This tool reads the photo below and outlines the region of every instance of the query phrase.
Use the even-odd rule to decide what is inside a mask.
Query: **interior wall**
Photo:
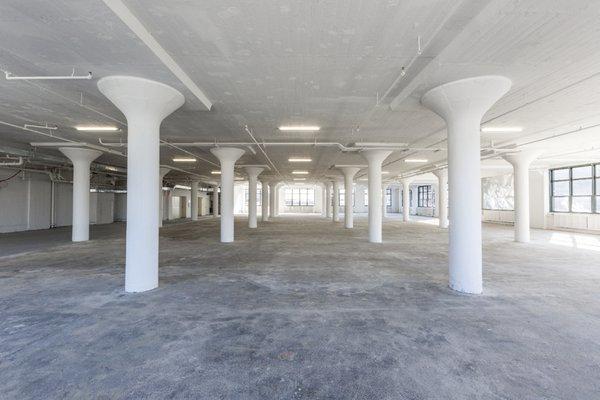
[[[0,184],[0,233],[51,228],[52,222],[52,183],[48,174],[35,172],[23,171],[19,175],[8,181]],[[72,183],[54,182],[54,224],[57,227],[72,225]],[[110,223],[114,222],[114,193],[90,193],[90,224]],[[17,171],[9,169],[0,169],[0,179],[5,179]]]

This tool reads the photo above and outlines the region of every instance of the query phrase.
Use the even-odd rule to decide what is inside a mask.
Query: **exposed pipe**
[[[6,80],[92,80],[92,72],[88,72],[88,75],[78,76],[74,75],[74,70],[72,75],[62,76],[13,76],[9,71],[4,71]]]
[[[274,170],[276,171],[278,175],[282,177],[282,175],[280,172],[276,167],[265,151],[260,145],[246,124],[244,128],[247,133],[258,147],[261,151]]]
[[[19,166],[24,164],[24,161],[22,157],[18,157],[18,161],[0,162],[0,166]]]

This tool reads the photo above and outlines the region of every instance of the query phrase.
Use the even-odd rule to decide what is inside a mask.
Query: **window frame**
[[[310,187],[306,188],[301,188],[289,187],[284,189],[284,205],[287,207],[315,207],[315,189]],[[312,191],[312,195],[310,194]]]
[[[600,203],[597,201],[600,196],[600,187],[598,187],[597,183],[600,179],[600,163],[586,163],[588,164],[583,164],[553,168],[549,170],[549,209],[551,213],[566,214],[583,214],[587,215],[600,214]],[[591,180],[591,195],[573,195],[573,181]],[[573,211],[573,198],[586,198],[589,197],[591,202],[591,207],[589,212],[585,211]],[[554,187],[556,182],[568,182],[568,186],[569,190],[568,195],[564,195],[554,196]],[[584,167],[591,167],[591,176],[582,178],[573,178],[573,169],[581,168]],[[564,211],[557,211],[554,207],[554,198],[568,198],[568,210]],[[568,170],[568,178],[564,179],[554,179],[554,172],[560,170]]]
[[[419,185],[417,188],[417,207],[422,208],[433,208],[433,194],[432,185]]]

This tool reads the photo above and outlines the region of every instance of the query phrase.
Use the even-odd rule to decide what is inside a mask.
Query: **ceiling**
[[[100,137],[109,142],[126,141],[126,119],[96,88],[97,79],[114,74],[139,76],[169,84],[185,95],[186,104],[163,121],[160,138],[169,143],[202,142],[251,142],[246,125],[259,142],[383,142],[408,143],[412,150],[396,151],[385,161],[390,178],[424,166],[402,162],[407,157],[426,158],[429,165],[445,162],[446,133],[443,120],[419,104],[421,95],[428,89],[451,80],[485,74],[501,74],[513,80],[513,89],[484,116],[484,125],[524,127],[520,133],[482,133],[482,147],[536,147],[545,151],[537,166],[544,167],[600,160],[600,2],[577,0],[279,0],[252,1],[132,0],[122,1],[182,69],[214,104],[210,112],[103,0],[5,0],[0,3],[0,68],[17,76],[86,74],[92,70],[93,80],[9,81],[0,77],[0,122],[0,142],[0,147],[29,149],[31,142],[59,140],[17,128],[26,124],[57,125],[54,136],[97,144]],[[342,152],[336,147],[265,145],[264,150],[282,177],[289,178],[293,169],[307,169],[312,180],[334,173],[329,168],[335,164],[365,164],[360,154]],[[161,147],[161,163],[209,176],[217,161],[206,147]],[[117,134],[80,133],[74,125],[109,124],[122,128]],[[276,127],[287,124],[312,124],[322,127],[318,133],[281,133]],[[255,146],[256,155],[248,151],[239,164],[269,164],[263,153]],[[104,153],[98,163],[126,167],[125,157]],[[287,162],[289,156],[309,156],[314,161],[300,167]],[[484,169],[506,170],[506,162],[494,159],[484,161]],[[193,165],[172,163],[173,156],[199,156]],[[192,176],[176,170],[168,175],[175,181],[184,181]],[[39,148],[35,154],[60,156],[56,149]]]

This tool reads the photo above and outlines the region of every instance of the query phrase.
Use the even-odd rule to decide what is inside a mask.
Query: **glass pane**
[[[596,172],[596,177],[600,177],[600,164],[598,164],[595,166]]]
[[[591,212],[591,196],[588,196],[584,197],[573,197],[572,200],[572,212]]]
[[[314,189],[308,189],[307,193],[307,197],[308,205],[313,206],[314,204]]]
[[[590,166],[585,166],[581,167],[577,167],[572,169],[572,177],[573,179],[586,178],[591,178],[592,176],[592,167]]]
[[[557,212],[568,212],[569,210],[569,198],[567,197],[554,197],[552,202],[553,204],[552,211]]]
[[[600,196],[596,196],[596,208],[595,212],[598,213],[600,213]]]
[[[552,179],[555,180],[562,180],[569,179],[569,169],[567,168],[563,169],[553,170],[552,173]]]
[[[557,181],[559,182],[554,182],[552,183],[553,191],[553,195],[556,196],[567,196],[570,194],[569,190],[570,184],[569,186],[569,181]]]
[[[572,181],[573,193],[574,196],[581,195],[592,195],[592,179],[585,179],[581,180],[574,180]]]

